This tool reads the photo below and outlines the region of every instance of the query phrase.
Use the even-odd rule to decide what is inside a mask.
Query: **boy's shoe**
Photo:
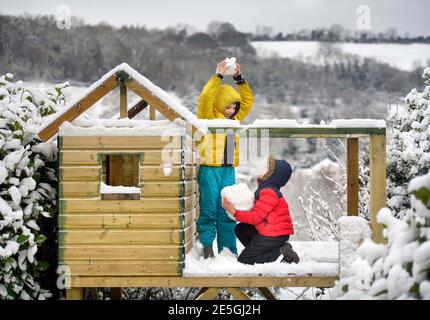
[[[212,246],[207,246],[209,247],[204,247],[203,250],[204,259],[208,259],[209,258],[214,257],[214,254]]]
[[[280,253],[284,256],[281,262],[290,263],[299,263],[300,259],[298,255],[293,249],[290,243],[288,242],[286,242],[280,249]]]

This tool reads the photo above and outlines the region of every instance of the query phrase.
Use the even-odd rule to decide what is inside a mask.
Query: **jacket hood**
[[[279,197],[280,189],[286,185],[290,178],[292,174],[292,167],[287,161],[283,160],[275,160],[275,167],[273,172],[270,176],[263,180],[259,179],[258,183],[259,183],[257,191],[255,193],[255,197],[258,198],[259,192],[261,189],[266,188],[276,189],[279,193],[278,194]]]
[[[227,84],[223,84],[221,85],[220,85],[215,94],[214,99],[214,107],[218,112],[223,113],[226,106],[227,106],[233,103],[240,103],[241,98],[239,93],[231,86]]]

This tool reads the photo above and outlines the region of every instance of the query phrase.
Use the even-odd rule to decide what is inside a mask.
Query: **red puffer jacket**
[[[267,236],[272,236],[289,235],[294,234],[294,230],[288,205],[284,197],[279,197],[275,191],[267,188],[261,190],[258,198],[255,202],[252,211],[243,211],[235,210],[235,217],[237,221],[253,225],[255,226],[260,235]]]

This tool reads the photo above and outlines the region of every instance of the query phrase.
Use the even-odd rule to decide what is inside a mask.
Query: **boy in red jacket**
[[[284,160],[276,160],[269,156],[268,161],[268,170],[258,178],[258,187],[255,193],[255,201],[253,209],[249,211],[243,211],[235,210],[234,205],[224,197],[222,204],[225,210],[236,219],[240,223],[236,225],[235,230],[236,236],[245,247],[238,259],[239,262],[246,264],[264,263],[276,261],[281,254],[283,255],[282,262],[291,263],[293,262],[298,263],[300,259],[288,241],[291,234],[295,234],[290,214],[288,205],[280,190],[287,183],[290,178],[292,173],[292,169],[289,163]]]

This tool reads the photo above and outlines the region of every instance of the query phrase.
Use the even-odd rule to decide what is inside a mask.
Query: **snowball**
[[[243,183],[229,186],[222,189],[221,194],[222,198],[227,198],[234,205],[236,210],[244,211],[248,211],[252,209],[254,205],[254,195],[247,185],[247,184]]]
[[[226,67],[226,69],[224,75],[234,75],[236,72],[236,58],[234,57],[230,57],[232,58],[227,58],[223,61],[227,62]]]

